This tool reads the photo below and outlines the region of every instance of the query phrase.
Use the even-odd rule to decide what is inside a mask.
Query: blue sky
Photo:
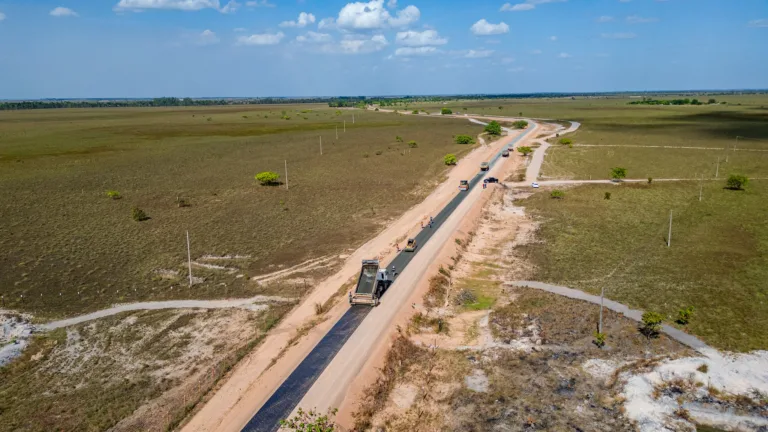
[[[768,1],[764,0],[465,0],[375,0],[368,2],[293,0],[0,0],[0,99],[59,97],[270,96],[364,95],[705,89],[768,88]]]

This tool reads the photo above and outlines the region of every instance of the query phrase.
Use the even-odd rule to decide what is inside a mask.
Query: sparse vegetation
[[[730,174],[726,182],[726,188],[733,190],[742,190],[748,185],[749,181],[748,177],[744,175],[738,174]]]
[[[282,429],[294,432],[333,432],[337,430],[336,426],[333,420],[338,410],[334,409],[327,414],[322,415],[314,410],[304,411],[300,406],[295,416],[287,420],[281,420],[280,425]]]
[[[467,135],[457,135],[454,139],[454,141],[458,144],[474,144],[474,140],[471,136]]]
[[[453,114],[452,110],[448,108],[442,108],[441,110],[441,114],[444,115],[449,115]]]
[[[411,148],[416,148],[418,147],[418,143],[417,142],[412,140],[408,142],[408,147]]]
[[[266,186],[271,186],[279,184],[279,175],[275,172],[270,171],[261,172],[256,174],[255,178],[261,185]]]
[[[131,211],[131,216],[134,221],[140,222],[145,221],[149,219],[148,215],[141,209],[137,207],[133,207]]]
[[[694,306],[689,306],[678,311],[678,317],[676,322],[681,325],[687,325],[693,317],[694,311]]]
[[[606,341],[606,337],[607,337],[605,333],[595,332],[594,337],[593,343],[599,348],[601,348],[605,346]]]
[[[569,145],[573,144],[573,143],[572,139],[568,138],[560,138],[560,140],[558,142],[563,145]]]
[[[527,146],[521,146],[517,147],[517,149],[522,155],[527,157],[527,156],[533,152],[533,150],[531,147]]]
[[[446,154],[448,155],[444,156],[444,164],[447,165],[456,165],[457,161],[457,158],[455,154]]]
[[[611,192],[605,192],[604,195],[604,199],[606,200],[610,200],[612,195]]]
[[[528,122],[524,120],[519,120],[512,123],[512,124],[515,129],[524,129],[528,127]]]
[[[114,200],[118,200],[122,198],[121,194],[117,191],[113,190],[108,190],[106,193],[106,195],[110,198]]]
[[[551,190],[550,196],[551,198],[556,199],[562,199],[566,196],[565,195],[564,191],[556,189],[552,191]]]
[[[626,178],[627,174],[627,169],[622,167],[615,167],[611,169],[611,178],[615,180],[620,180]]]
[[[656,337],[658,336],[663,320],[663,316],[656,312],[648,311],[643,313],[642,318],[642,323],[640,327],[641,333],[642,333],[649,338]]]
[[[484,131],[490,135],[495,136],[499,136],[502,134],[502,130],[501,126],[497,121],[493,120],[492,120],[485,126]]]

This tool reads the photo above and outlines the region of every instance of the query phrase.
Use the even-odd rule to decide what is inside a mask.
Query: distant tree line
[[[632,101],[627,104],[634,105],[702,105],[704,104],[695,98],[693,99],[688,98],[682,99],[670,99],[672,100],[645,98],[645,96],[642,100]],[[714,98],[710,98],[706,104],[716,104],[717,102]]]
[[[307,103],[321,103],[326,102],[328,98],[263,98],[241,99],[201,99],[166,97],[150,99],[126,99],[104,100],[45,100],[0,102],[0,110],[54,109],[59,108],[108,108],[131,107],[165,107],[233,105],[268,104]]]

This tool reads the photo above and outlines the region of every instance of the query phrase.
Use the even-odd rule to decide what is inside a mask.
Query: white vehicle
[[[539,188],[539,184],[536,182],[534,182],[530,185],[534,188]]]

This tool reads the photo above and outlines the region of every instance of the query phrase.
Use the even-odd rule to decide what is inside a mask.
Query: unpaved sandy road
[[[424,277],[427,269],[448,240],[458,228],[467,214],[483,195],[491,192],[476,186],[415,257],[399,277],[395,289],[388,292],[383,302],[368,315],[303,398],[297,407],[308,409],[315,408],[322,412],[340,406],[350,385],[360,373],[371,355],[381,343],[386,343],[385,335],[391,330],[391,325],[400,311],[408,308],[407,302],[417,285]],[[496,175],[503,170],[503,158],[489,170],[489,175]],[[525,132],[527,138],[533,135],[539,126],[535,124]],[[513,136],[499,140],[504,146],[508,145]]]
[[[468,179],[476,174],[479,164],[501,149],[512,136],[507,139],[497,141],[486,146],[479,147],[460,160],[457,166],[448,172],[448,179],[422,202],[406,212],[402,217],[352,254],[339,272],[320,283],[297,308],[292,311],[267,337],[262,344],[239,363],[227,380],[209,401],[184,427],[183,431],[239,431],[259,409],[274,391],[297,366],[349,307],[346,302],[341,302],[327,313],[327,319],[314,327],[296,344],[286,349],[287,345],[302,326],[316,318],[314,304],[322,304],[337,292],[341,287],[358,273],[362,259],[378,258],[385,262],[392,258],[395,252],[393,242],[397,239],[406,237],[420,229],[420,221],[438,212],[456,193],[459,180]],[[271,360],[282,353],[282,357],[273,366]]]

